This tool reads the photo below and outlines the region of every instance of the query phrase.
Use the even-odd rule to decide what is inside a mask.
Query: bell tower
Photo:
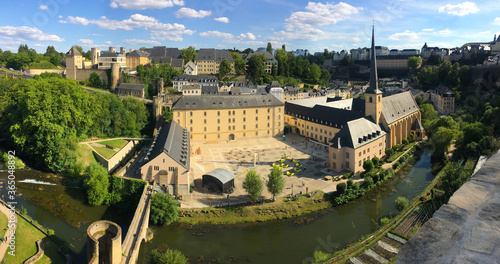
[[[378,82],[376,61],[376,57],[374,37],[374,28],[373,26],[372,31],[371,55],[370,70],[370,83],[368,87],[365,92],[365,116],[371,116],[376,124],[379,124],[382,110],[382,92],[378,88]]]

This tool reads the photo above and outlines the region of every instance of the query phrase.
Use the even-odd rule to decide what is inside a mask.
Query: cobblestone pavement
[[[248,199],[242,185],[246,172],[250,169],[255,169],[265,183],[268,179],[268,175],[272,168],[272,163],[281,164],[277,161],[285,155],[291,159],[284,162],[288,167],[282,169],[284,173],[288,171],[293,172],[294,176],[284,175],[286,181],[284,190],[280,196],[295,194],[308,191],[321,190],[328,193],[336,190],[336,184],[344,181],[325,181],[324,176],[338,176],[343,174],[328,170],[328,150],[326,146],[307,141],[307,147],[303,137],[292,134],[287,134],[285,142],[281,139],[271,137],[247,139],[237,139],[232,141],[209,144],[212,142],[192,142],[192,148],[193,152],[199,149],[201,154],[191,153],[191,174],[195,181],[196,186],[192,194],[184,196],[181,206],[187,208],[195,208],[222,205],[241,203],[245,203]],[[217,168],[223,168],[235,173],[235,192],[228,196],[207,191],[201,184],[202,175]],[[298,160],[303,167],[301,172],[294,172],[294,165],[292,159]],[[272,194],[267,193],[267,189],[264,185],[263,198],[271,198]],[[253,156],[258,153],[257,165],[254,167]],[[359,178],[353,179],[360,182]]]

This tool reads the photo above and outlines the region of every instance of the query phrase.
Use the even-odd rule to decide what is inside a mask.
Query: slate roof
[[[204,175],[208,175],[213,177],[217,179],[223,184],[224,184],[234,179],[235,178],[235,174],[225,169],[219,168],[216,169],[211,171],[207,173],[202,174]]]
[[[82,56],[82,55],[74,45],[66,54],[68,56]]]
[[[195,61],[202,60],[211,60],[222,61],[225,59],[229,61],[229,62],[233,62],[234,60],[229,52],[225,50],[207,49],[200,49],[197,54]]]
[[[259,56],[260,55],[264,55],[267,60],[273,62],[276,62],[276,60],[273,56],[273,55],[266,51],[252,51],[254,52],[250,52],[245,59],[245,62],[248,62],[251,57],[255,55]]]
[[[153,48],[149,48],[145,49],[145,51],[150,53],[150,57],[170,57],[178,59],[183,58],[178,48],[166,48],[166,46],[154,46]]]
[[[216,76],[204,75],[178,75],[174,77],[173,78],[174,81],[185,80],[191,82],[217,82],[217,78]]]
[[[390,124],[397,120],[415,112],[420,111],[410,91],[400,93],[385,97],[382,98],[382,115],[386,122]]]
[[[103,51],[100,53],[100,57],[122,57],[124,56],[120,53],[112,52]]]
[[[189,148],[190,144],[189,133],[186,129],[182,128],[179,124],[172,120],[161,128],[157,133],[155,137],[154,146],[150,153],[149,160],[152,160],[158,156],[163,152],[167,154],[171,158],[174,160],[180,165],[186,169],[189,169],[190,152]]]
[[[129,57],[148,57],[149,55],[149,53],[144,51],[136,50],[133,51],[128,54]]]
[[[205,95],[201,96],[191,95],[185,95],[180,98],[171,108],[175,110],[182,109],[221,109],[228,108],[251,107],[279,106],[284,104],[274,96],[270,94],[264,95]]]
[[[201,89],[201,94],[218,94],[218,87],[214,86],[203,86]]]
[[[343,100],[338,100],[334,98],[323,96],[315,97],[303,99],[295,100],[286,103],[292,105],[290,104],[299,105],[305,107],[313,107],[316,105],[321,105],[334,108],[345,109],[363,113],[365,112],[365,100],[356,98],[345,99]]]
[[[120,83],[120,86],[119,84],[118,89],[136,90],[140,90],[138,91],[144,90],[144,84],[136,84],[124,83]]]
[[[380,138],[385,136],[386,134],[379,125],[374,123],[371,117],[365,117],[357,119],[348,122],[334,137],[330,142],[334,144],[331,146],[338,149],[343,147],[347,147],[355,149],[374,141]]]
[[[311,107],[301,105],[287,102],[285,104],[285,113],[294,117],[300,118],[314,123],[321,124],[332,127],[341,128],[348,122],[362,117],[365,115],[364,108],[362,112],[336,108],[324,105],[318,104]]]

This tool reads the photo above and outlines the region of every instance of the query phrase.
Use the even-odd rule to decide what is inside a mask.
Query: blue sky
[[[19,44],[26,44],[43,53],[48,45],[54,45],[56,50],[66,52],[73,45],[77,44],[87,50],[93,47],[106,48],[110,46],[131,48],[148,47],[157,45],[182,48],[192,45],[198,48],[235,48],[239,49],[265,47],[270,41],[276,49],[285,43],[287,50],[304,49],[314,51],[351,49],[370,45],[371,25],[375,25],[377,45],[387,46],[392,49],[415,48],[420,49],[425,42],[432,46],[452,48],[470,42],[493,40],[494,34],[500,34],[500,5],[497,0],[475,1],[433,1],[385,0],[330,2],[271,0],[76,0],[19,0],[4,1],[0,21],[0,49],[16,51]]]

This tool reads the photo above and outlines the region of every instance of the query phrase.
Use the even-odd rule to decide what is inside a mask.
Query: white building
[[[343,51],[334,53],[333,58],[334,61],[339,61],[343,59],[344,59],[345,56],[348,56],[349,58],[349,52],[346,50],[341,50]]]
[[[120,47],[120,53],[115,52],[115,48],[113,47],[109,47],[109,51],[107,52],[101,51],[99,56],[98,57],[98,69],[111,69],[111,64],[115,63],[119,63],[121,68],[125,70],[127,68],[126,61],[126,52],[124,47]]]
[[[197,66],[194,62],[190,61],[185,65],[184,70],[184,74],[187,75],[197,75]]]

